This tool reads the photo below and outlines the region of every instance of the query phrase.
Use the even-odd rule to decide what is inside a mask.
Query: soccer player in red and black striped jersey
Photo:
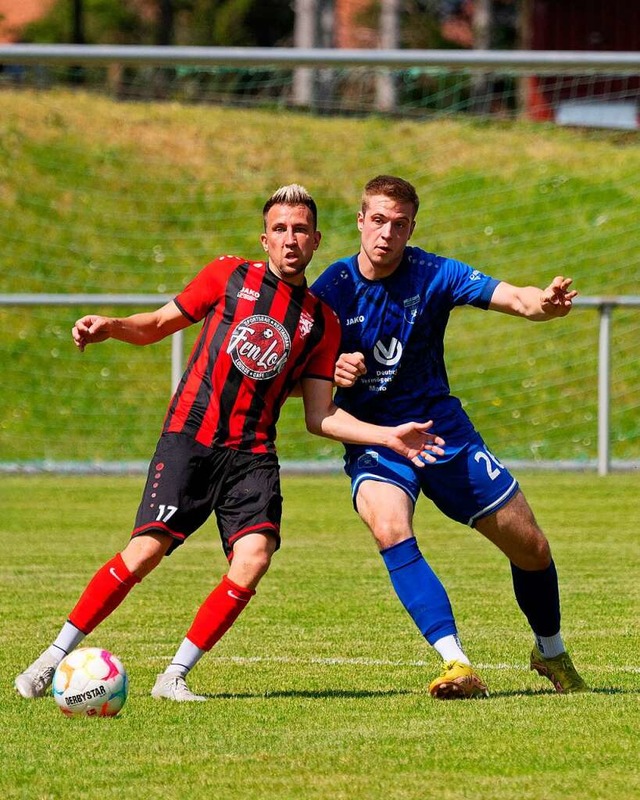
[[[222,542],[230,566],[227,573],[202,604],[167,670],[159,675],[151,695],[181,702],[207,699],[190,691],[184,678],[204,654],[213,647],[247,605],[280,543],[281,497],[275,439],[279,409],[297,385],[301,387],[307,428],[313,433],[344,442],[385,445],[422,466],[442,452],[442,439],[429,433],[430,422],[384,427],[361,422],[333,404],[333,375],[340,342],[340,326],[334,312],[308,290],[304,272],[320,242],[316,204],[304,188],[295,184],[278,189],[264,205],[261,241],[268,258],[255,262],[232,256],[222,256],[204,268],[175,299],[155,311],[122,318],[87,315],[76,321],[72,335],[79,350],[110,338],[137,345],[148,345],[202,320],[202,328],[166,416],[128,545],[95,573],[52,645],[15,680],[16,690],[26,699],[45,695],[57,664],[123,601],[133,587],[215,513]]]

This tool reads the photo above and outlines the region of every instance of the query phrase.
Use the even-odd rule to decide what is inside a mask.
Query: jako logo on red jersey
[[[284,366],[288,357],[291,347],[291,342],[289,334],[282,324],[267,315],[255,315],[245,319],[236,325],[231,335],[227,350],[232,359],[235,366],[244,374],[253,379],[262,380],[268,379],[278,374]]]
[[[237,293],[236,297],[240,299],[245,299],[255,301],[260,298],[260,292],[246,287],[242,287]]]

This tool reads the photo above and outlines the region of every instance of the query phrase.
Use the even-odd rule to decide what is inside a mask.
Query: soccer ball
[[[126,700],[128,692],[128,676],[122,663],[116,656],[106,650],[94,647],[76,649],[66,656],[57,667],[52,682],[53,695],[62,713],[68,716],[115,716],[122,708]]]

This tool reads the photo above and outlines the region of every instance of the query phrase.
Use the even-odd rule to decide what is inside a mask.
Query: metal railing
[[[612,316],[614,309],[620,307],[640,309],[640,295],[602,296],[578,297],[573,302],[577,308],[598,310],[599,315],[598,366],[597,471],[599,475],[607,475],[611,470],[610,424],[611,404],[611,344]],[[152,294],[99,294],[95,293],[77,294],[16,293],[12,294],[0,294],[0,307],[31,306],[80,306],[87,308],[114,306],[158,307],[172,299],[174,295]],[[171,360],[171,391],[175,389],[182,375],[184,362],[184,343],[183,330],[172,335]]]
[[[419,70],[425,73],[442,72],[474,75],[476,81],[483,75],[494,73],[512,76],[574,76],[597,75],[633,81],[640,75],[640,52],[592,51],[472,50],[437,49],[422,50],[400,49],[351,49],[288,47],[218,47],[61,44],[57,45],[14,44],[0,46],[0,64],[18,67],[89,67],[107,68],[114,65],[132,68],[150,67],[159,69],[186,68],[193,70],[294,70],[291,103],[295,106],[329,110],[334,108],[332,77],[342,70],[366,68],[375,74],[375,96],[368,110],[396,113],[401,107],[397,73]],[[617,110],[625,119],[624,127],[637,128],[637,121],[631,109],[637,97],[637,89],[629,89],[625,111]],[[535,99],[524,81],[520,87],[521,103],[527,108]],[[535,103],[541,100],[536,91]],[[169,91],[165,82],[163,91]]]
[[[28,45],[0,45],[0,64],[72,64],[80,60],[83,64],[107,65],[112,63],[165,66],[175,65],[226,66],[337,67],[369,66],[396,69],[415,67],[445,67],[451,69],[491,69],[508,68],[511,72],[525,74],[533,71],[537,74],[597,74],[636,75],[640,72],[640,52],[610,51],[593,52],[589,51],[461,50],[413,50],[407,49],[385,50],[312,48],[198,47],[111,45]]]

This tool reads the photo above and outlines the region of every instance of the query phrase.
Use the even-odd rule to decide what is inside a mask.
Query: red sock
[[[238,586],[225,575],[220,583],[203,602],[187,634],[187,638],[199,648],[206,651],[210,650],[231,626],[255,593],[255,590]]]
[[[139,578],[126,567],[119,552],[109,561],[98,570],[85,589],[69,617],[69,621],[87,635],[120,605],[134,585],[140,582]]]

